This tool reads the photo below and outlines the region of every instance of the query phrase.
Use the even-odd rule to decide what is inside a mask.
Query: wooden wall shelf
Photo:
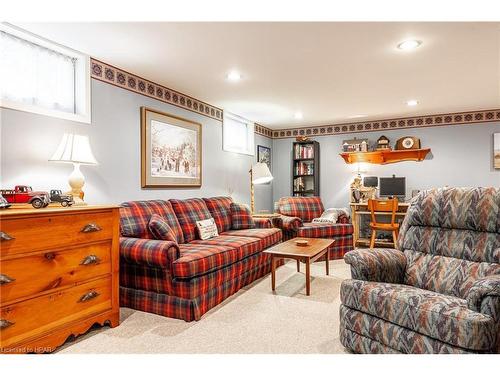
[[[346,163],[350,164],[359,162],[363,162],[375,164],[383,164],[394,163],[404,161],[422,161],[431,150],[428,148],[426,149],[393,150],[365,152],[355,152],[341,153],[340,156],[344,159]]]

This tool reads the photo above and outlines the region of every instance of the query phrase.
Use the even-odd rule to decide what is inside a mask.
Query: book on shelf
[[[301,144],[296,144],[295,147],[294,154],[294,158],[297,159],[310,159],[314,158],[314,145],[312,144],[303,145]]]
[[[301,175],[314,175],[314,163],[312,162],[302,162],[302,161],[296,163],[294,173],[296,176]]]

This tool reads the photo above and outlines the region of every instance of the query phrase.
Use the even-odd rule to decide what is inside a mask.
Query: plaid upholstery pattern
[[[257,253],[239,262],[202,276],[189,279],[173,279],[173,286],[176,295],[166,294],[129,288],[120,286],[120,305],[126,307],[188,321],[199,320],[203,314],[220,303],[243,287],[269,273],[271,268],[270,258],[267,254]],[[284,264],[282,260],[278,264]]]
[[[153,214],[149,222],[148,227],[154,238],[158,240],[163,240],[173,242],[177,241],[176,235],[165,219],[159,215]]]
[[[174,242],[123,237],[120,237],[120,257],[124,262],[133,264],[170,269],[171,263],[180,257],[179,246]]]
[[[192,198],[184,200],[171,199],[169,200],[176,215],[184,236],[184,241],[188,243],[198,238],[196,225],[196,221],[207,219],[212,217],[203,199],[197,198]]]
[[[230,208],[231,211],[232,229],[238,230],[239,229],[252,229],[256,227],[255,223],[253,219],[249,208],[245,205],[241,204],[231,203]]]
[[[204,201],[207,207],[215,221],[219,233],[230,230],[232,225],[231,221],[231,217],[230,206],[233,201],[231,197],[220,196],[220,197],[203,198]]]
[[[346,254],[353,249],[353,235],[346,235],[348,236],[334,237],[335,241],[329,248],[329,252],[328,252],[330,260],[343,259]],[[325,260],[325,256],[323,256],[318,259],[319,262]]]
[[[263,228],[261,229],[268,228],[273,228],[273,225],[271,219],[267,218],[255,218],[254,216],[253,220],[255,224],[256,228]]]
[[[275,219],[274,221],[275,225],[284,231],[294,233],[301,225],[302,227],[302,221],[300,218],[296,217],[287,216],[281,215],[281,216]]]
[[[237,261],[241,255],[237,248],[227,246],[189,243],[191,244],[184,244],[179,246],[180,252],[180,258],[175,261],[172,265],[172,273],[174,277],[187,278],[202,275],[224,267]]]
[[[222,233],[221,232],[221,236],[226,235],[243,237],[247,237],[258,238],[261,242],[261,244],[264,249],[281,242],[282,238],[282,231],[277,228],[267,228],[265,229],[257,229],[237,230],[233,230]]]
[[[149,230],[148,225],[152,215],[155,214],[159,215],[164,218],[175,234],[177,244],[178,243],[183,243],[184,241],[183,233],[176,216],[169,201],[157,200],[150,200],[148,201],[132,201],[122,203],[120,209],[120,227],[121,235],[125,237],[130,237],[150,239],[154,238]]]
[[[126,233],[130,235],[138,235],[144,238],[120,237],[120,302],[123,306],[189,321],[200,318],[207,311],[244,286],[270,272],[270,256],[261,252],[265,248],[281,241],[283,233],[277,228],[259,228],[235,231],[204,241],[194,239],[192,229],[196,221],[211,216],[203,200],[199,199],[186,200],[130,202],[125,203],[121,210]],[[148,223],[155,212],[163,218],[168,217],[164,212],[169,210],[179,216],[179,221],[174,215],[182,241],[178,243],[151,239],[152,235],[148,230]],[[270,221],[265,219],[258,225],[269,226]],[[223,197],[216,200],[220,205]],[[166,220],[170,226],[172,221]]]
[[[320,197],[284,197],[279,199],[278,206],[278,210],[282,215],[298,217],[305,222],[311,222],[313,218],[318,218],[323,214],[324,208]]]
[[[333,238],[336,236],[342,236],[349,235],[353,233],[353,226],[350,224],[336,224],[314,223],[304,223],[303,226],[297,229],[297,237],[318,238]]]

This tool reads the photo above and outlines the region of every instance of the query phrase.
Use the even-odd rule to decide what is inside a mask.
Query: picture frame
[[[141,188],[168,188],[191,187],[201,187],[202,183],[202,127],[200,123],[147,107],[141,107]]]
[[[257,147],[257,162],[261,162],[267,164],[268,167],[270,171],[272,171],[271,154],[271,148],[265,146],[259,145]]]
[[[500,169],[500,133],[494,133],[493,136],[493,165],[494,169]]]

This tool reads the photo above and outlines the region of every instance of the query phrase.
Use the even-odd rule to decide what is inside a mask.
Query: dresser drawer
[[[113,216],[111,211],[107,212],[77,212],[71,213],[39,215],[13,219],[6,217],[2,218],[0,229],[2,233],[1,248],[1,257],[15,254],[55,248],[60,248],[69,245],[80,244],[112,238],[113,230]]]
[[[0,313],[0,347],[7,347],[24,340],[36,337],[65,324],[112,309],[111,294],[111,277],[106,277],[47,295],[31,299],[1,308]]]
[[[55,288],[67,286],[103,275],[111,273],[111,240],[101,243],[76,247],[69,250],[48,251],[1,261],[0,274],[0,303],[4,304],[9,301],[31,296]]]

